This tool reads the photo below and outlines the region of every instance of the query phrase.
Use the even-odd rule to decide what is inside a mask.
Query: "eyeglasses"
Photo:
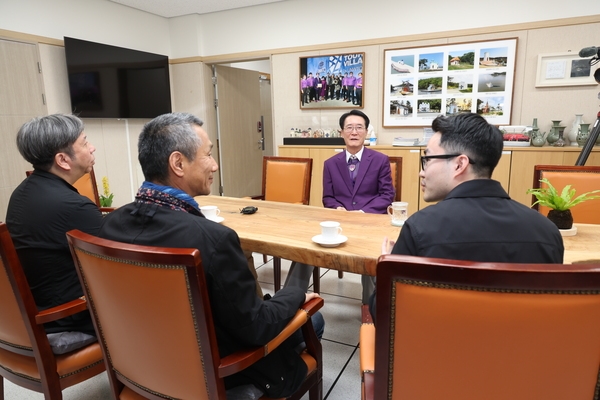
[[[343,128],[344,132],[350,132],[355,131],[358,133],[362,133],[366,131],[366,128],[363,126],[347,126]]]
[[[443,154],[441,155],[421,156],[420,158],[421,162],[421,166],[423,170],[425,170],[429,160],[432,159],[449,159],[457,157],[462,155],[464,154]],[[467,158],[469,159],[469,163],[471,164],[475,164],[475,162],[468,157]]]

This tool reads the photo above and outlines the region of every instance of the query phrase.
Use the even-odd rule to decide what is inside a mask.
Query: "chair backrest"
[[[310,190],[312,171],[312,158],[271,157],[265,156],[263,159],[263,174],[262,187],[264,200],[291,203],[309,204],[310,196]]]
[[[85,174],[73,184],[80,194],[89,198],[93,202],[100,207],[100,199],[94,172],[93,167],[90,172]],[[26,176],[29,176],[34,172],[29,169],[26,173]]]
[[[533,188],[540,188],[540,179],[544,178],[548,179],[555,188],[560,193],[565,186],[569,185],[576,190],[576,196],[594,190],[600,189],[600,166],[570,166],[548,165],[535,165],[534,170],[534,177]],[[579,204],[570,209],[575,223],[583,223],[600,224],[600,199],[594,199]],[[549,208],[537,205],[533,207],[543,214],[547,215]],[[532,205],[536,199],[532,195]],[[544,183],[542,187],[546,186]]]
[[[395,191],[395,196],[394,201],[401,201],[402,172],[402,157],[388,157],[390,162],[392,181]]]
[[[382,399],[499,399],[593,399],[599,383],[600,337],[600,265],[501,264],[479,263],[394,255],[381,256],[377,266],[377,315],[375,369],[375,399]]]
[[[26,307],[25,304],[29,302],[33,302],[33,298],[20,264],[18,257],[11,238],[5,223],[0,223],[0,337],[0,348],[26,355],[33,356],[33,348],[29,333],[27,326],[28,321],[23,318],[21,307]],[[19,305],[18,297],[24,298]],[[17,287],[17,292],[12,288]]]
[[[175,398],[219,399],[225,396],[223,381],[217,378],[217,368],[220,362],[200,254],[197,249],[177,249],[131,245],[98,238],[78,231],[69,231],[67,236],[103,351],[112,390],[117,399],[122,391],[132,391],[148,398],[161,398],[163,394]]]

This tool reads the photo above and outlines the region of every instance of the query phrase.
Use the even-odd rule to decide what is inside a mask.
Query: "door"
[[[225,196],[238,197],[260,195],[262,190],[262,163],[264,139],[262,135],[262,123],[259,130],[259,123],[261,119],[261,98],[258,72],[217,65],[214,70],[216,75],[216,84],[219,158],[220,162],[221,194]]]

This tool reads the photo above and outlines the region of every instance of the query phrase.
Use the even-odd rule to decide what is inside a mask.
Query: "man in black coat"
[[[214,173],[219,169],[212,155],[213,146],[199,119],[190,114],[174,113],[160,116],[145,125],[138,141],[139,160],[146,180],[138,191],[134,202],[119,208],[106,217],[101,227],[99,236],[116,241],[136,244],[199,249],[206,278],[219,349],[221,357],[251,346],[262,346],[275,337],[293,317],[302,304],[319,295],[306,293],[298,287],[285,287],[265,302],[256,295],[256,282],[250,271],[237,234],[231,229],[205,218],[193,196],[209,195]],[[304,379],[307,367],[293,348],[303,340],[298,332],[299,338],[291,338],[267,357],[250,367],[224,380],[227,389],[250,383],[271,397],[286,397],[293,393]],[[313,318],[316,332],[322,334],[323,324],[322,316],[318,313]]]

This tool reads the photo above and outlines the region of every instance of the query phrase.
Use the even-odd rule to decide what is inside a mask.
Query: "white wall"
[[[348,42],[367,39],[392,37],[538,21],[600,14],[600,1],[596,0],[507,0],[490,3],[479,0],[463,0],[459,2],[382,0],[361,1],[357,0],[291,0],[202,15],[195,15],[166,19],[104,0],[0,0],[0,29],[4,29],[59,39],[68,36],[168,55],[172,58],[216,55],[322,44]],[[591,37],[589,46],[598,44]]]
[[[166,55],[171,55],[171,45],[168,20],[164,18],[127,7],[105,0],[0,0],[0,29],[8,30],[62,40],[66,36]]]

